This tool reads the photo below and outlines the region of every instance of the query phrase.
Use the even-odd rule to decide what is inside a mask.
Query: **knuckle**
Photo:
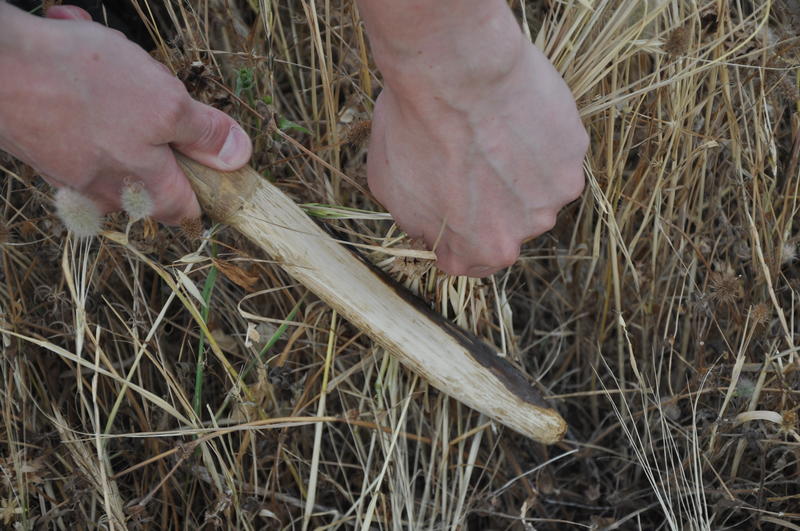
[[[575,150],[574,154],[563,160],[559,166],[556,174],[560,182],[560,195],[565,204],[573,201],[579,198],[583,192],[585,187],[585,178],[583,168],[583,160],[587,152],[589,145],[589,136],[585,129],[581,127],[576,134],[576,139],[574,145]]]
[[[542,211],[537,213],[534,224],[534,230],[533,235],[537,236],[553,229],[556,226],[557,212],[550,210]]]
[[[198,127],[195,144],[205,147],[212,148],[221,148],[227,135],[227,131],[224,127],[219,127],[218,121],[212,113],[203,112],[201,116],[197,121]]]
[[[150,192],[154,202],[154,217],[161,219],[171,218],[184,209],[191,200],[191,190],[185,177],[179,169],[176,167],[169,171],[153,175],[143,180],[145,188]]]
[[[520,251],[521,241],[513,238],[498,238],[495,234],[490,239],[484,240],[493,242],[481,252],[465,255],[473,258],[472,266],[481,266],[488,269],[500,269],[511,266],[517,261]]]
[[[155,200],[154,216],[160,219],[168,218],[178,209],[181,203],[176,185],[174,182],[164,183],[158,190],[158,193],[155,194]]]
[[[459,276],[467,275],[469,270],[468,264],[460,260],[453,257],[449,254],[445,254],[441,257],[437,251],[437,268],[450,275]]]
[[[159,113],[164,121],[173,126],[179,122],[186,112],[191,100],[184,86],[178,79],[173,82],[169,82],[165,88],[160,105]]]
[[[520,242],[509,240],[501,243],[495,250],[492,262],[488,265],[496,267],[507,267],[513,265],[518,259],[520,251]]]
[[[459,276],[466,275],[471,264],[467,263],[462,254],[453,247],[454,243],[450,238],[444,238],[435,250],[437,260],[436,264],[438,269],[450,275]]]
[[[567,203],[578,199],[582,194],[585,188],[585,178],[582,169],[579,168],[570,172],[569,172],[564,180],[564,190],[565,198]]]
[[[586,154],[589,148],[590,144],[590,138],[588,133],[586,129],[582,127],[579,134],[576,142],[576,146],[579,151],[580,158],[583,158]]]

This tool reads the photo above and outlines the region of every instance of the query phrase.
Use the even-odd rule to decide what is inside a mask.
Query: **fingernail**
[[[240,166],[246,162],[250,155],[250,140],[247,134],[238,126],[232,126],[222,148],[218,154],[218,158],[226,165],[234,167]]]
[[[485,266],[478,266],[468,269],[468,277],[484,277],[490,275],[494,270],[493,268]]]

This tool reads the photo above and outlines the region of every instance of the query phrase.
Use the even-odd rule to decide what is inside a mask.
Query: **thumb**
[[[232,171],[245,165],[250,158],[252,151],[252,143],[246,132],[228,115],[216,109],[193,100],[178,124],[175,137],[171,144],[174,148],[190,158],[216,169],[224,171]]]
[[[60,5],[56,6],[52,6],[47,9],[45,14],[47,18],[62,20],[77,20],[92,21],[91,15],[86,11],[78,6],[68,5]]]

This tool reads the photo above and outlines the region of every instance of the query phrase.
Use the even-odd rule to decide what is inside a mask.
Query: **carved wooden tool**
[[[520,372],[479,339],[444,319],[411,294],[336,242],[301,210],[292,200],[249,167],[230,173],[218,172],[178,155],[181,166],[192,183],[201,205],[211,217],[233,227],[264,250],[292,276],[402,362],[441,391],[520,433],[547,445],[560,441],[566,430],[566,423],[554,409],[548,407]]]

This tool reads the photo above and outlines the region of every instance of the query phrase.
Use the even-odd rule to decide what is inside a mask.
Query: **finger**
[[[78,6],[68,5],[63,5],[59,6],[52,6],[47,9],[45,15],[47,18],[59,20],[75,20],[92,21],[91,15],[86,11]]]
[[[520,244],[511,238],[497,237],[489,239],[482,239],[477,237],[473,240],[467,241],[448,230],[444,235],[437,251],[437,267],[451,275],[462,275],[477,278],[486,277],[514,264],[519,256]]]
[[[173,147],[188,157],[218,170],[227,171],[238,169],[247,163],[252,153],[252,144],[250,138],[238,124],[228,115],[216,109],[196,101],[192,100],[177,127],[175,138],[172,142]]]
[[[397,227],[411,239],[425,240],[424,224],[420,223],[420,220],[408,215],[400,208],[387,207],[391,213],[393,211],[393,218]]]
[[[474,278],[482,278],[487,277],[502,270],[505,268],[501,268],[485,266],[474,266],[467,271],[466,276]]]
[[[183,220],[199,218],[201,214],[199,203],[186,177],[178,165],[170,148],[164,147],[161,156],[161,163],[153,166],[156,170],[151,174],[139,176],[146,190],[150,193],[154,204],[152,217],[157,220],[169,225],[179,225]]]
[[[546,233],[553,229],[556,224],[558,212],[552,208],[536,209],[528,214],[528,222],[524,225],[526,229],[522,242],[527,242],[534,238]]]
[[[440,246],[436,251],[437,261],[437,268],[450,275],[459,276],[467,276],[479,278],[491,275],[502,268],[480,265],[475,265],[454,252],[449,245],[445,244]]]

